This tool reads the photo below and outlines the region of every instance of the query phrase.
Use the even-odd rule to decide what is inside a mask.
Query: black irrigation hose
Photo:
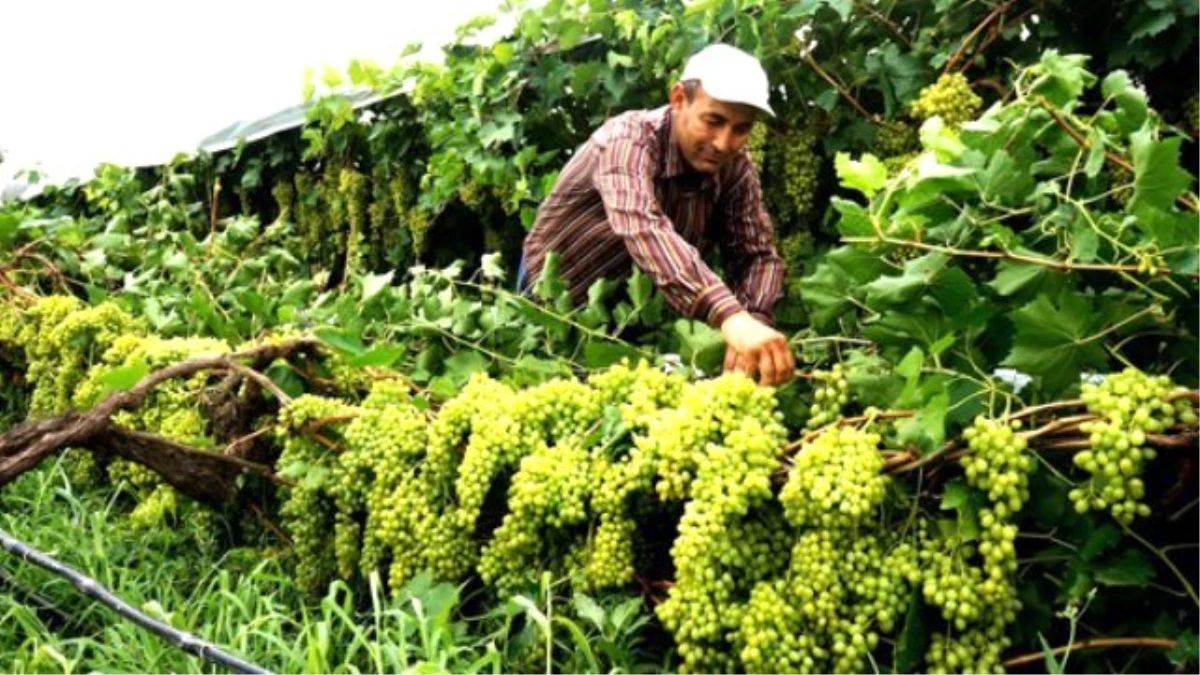
[[[80,591],[145,629],[165,639],[180,649],[208,661],[222,666],[233,672],[271,675],[269,671],[229,654],[216,646],[189,633],[183,632],[138,611],[95,580],[14,538],[0,529],[0,547],[25,560],[67,579]]]

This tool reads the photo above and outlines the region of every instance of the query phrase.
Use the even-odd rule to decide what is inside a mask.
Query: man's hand
[[[783,335],[756,319],[747,312],[743,311],[729,317],[721,324],[721,333],[727,345],[727,349],[724,367],[726,371],[740,371],[752,378],[758,373],[760,384],[774,386],[788,381],[794,375],[795,365],[793,356]]]

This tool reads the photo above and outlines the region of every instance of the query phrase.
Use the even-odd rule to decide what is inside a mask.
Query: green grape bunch
[[[965,76],[960,73],[942,74],[935,83],[922,89],[917,99],[911,104],[909,112],[912,118],[919,121],[924,121],[936,116],[941,118],[948,127],[956,128],[976,117],[983,101],[973,92]]]
[[[1015,432],[1021,427],[1019,421],[992,420],[982,416],[977,418],[972,426],[963,431],[971,454],[963,463],[968,484],[986,492],[1001,519],[1020,511],[1029,498],[1028,475],[1034,466],[1034,459],[1026,453],[1027,441]]]
[[[787,482],[778,496],[789,519],[795,526],[856,527],[877,510],[886,495],[889,478],[881,473],[884,461],[879,450],[880,436],[850,427],[835,427],[822,433],[810,443],[804,444],[796,454]]]
[[[1154,376],[1130,368],[1105,378],[1101,384],[1086,383],[1082,388],[1081,397],[1090,412],[1099,419],[1080,424],[1080,430],[1088,436],[1089,448],[1074,455],[1074,464],[1092,476],[1085,484],[1070,491],[1069,497],[1077,511],[1109,510],[1114,518],[1127,525],[1138,517],[1148,517],[1152,511],[1145,501],[1145,486],[1142,476],[1148,463],[1156,458],[1158,452],[1147,444],[1149,434],[1160,434],[1179,423],[1196,425],[1197,415],[1189,400],[1172,396],[1180,391],[1167,376]]]
[[[850,401],[850,386],[843,366],[839,363],[833,365],[829,371],[813,371],[812,376],[814,384],[814,400],[810,408],[810,416],[806,424],[807,429],[817,429],[833,422],[840,418],[843,409]]]

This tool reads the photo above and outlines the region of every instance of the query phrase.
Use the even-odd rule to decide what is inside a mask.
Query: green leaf
[[[1137,213],[1147,208],[1162,210],[1169,210],[1177,196],[1187,189],[1192,183],[1192,176],[1179,165],[1181,138],[1176,137],[1161,141],[1152,140],[1149,129],[1131,136],[1131,144],[1134,167],[1134,193],[1129,208]]]
[[[814,327],[820,330],[834,326],[838,318],[843,315],[850,304],[849,297],[852,286],[851,280],[841,267],[826,262],[817,266],[813,274],[799,280],[797,285],[802,299],[808,309]]]
[[[840,216],[836,225],[839,233],[844,236],[851,237],[873,236],[875,232],[866,209],[859,204],[839,197],[832,197],[831,205]]]
[[[931,452],[943,443],[945,439],[945,420],[949,409],[950,399],[948,393],[944,392],[934,396],[911,418],[904,420],[897,425],[897,436],[901,443],[917,445],[926,452]]]
[[[1100,340],[1086,340],[1096,333],[1103,316],[1098,316],[1089,298],[1070,292],[1061,293],[1057,306],[1045,295],[1040,295],[1032,302],[1009,314],[1016,330],[1012,350],[1002,363],[1030,375],[1042,378],[1048,393],[1057,393],[1077,382],[1084,365],[1104,369],[1108,364],[1107,355]]]
[[[868,305],[873,308],[906,305],[918,298],[924,292],[928,292],[945,312],[951,315],[959,315],[978,299],[978,294],[971,279],[959,268],[946,268],[950,258],[936,251],[907,262],[902,275],[881,277],[865,286]]]
[[[503,254],[499,252],[494,252],[481,255],[481,264],[480,271],[484,278],[493,282],[501,282],[505,279],[506,275],[503,265]]]
[[[9,213],[0,213],[0,247],[6,248],[11,246],[16,238],[20,223],[19,219],[15,214]]]
[[[328,326],[320,326],[313,331],[315,336],[323,343],[344,355],[357,356],[365,352],[366,348],[357,332]]]
[[[389,285],[395,272],[387,272],[378,274],[368,274],[362,278],[362,299],[364,302],[372,298]]]
[[[1148,108],[1147,96],[1144,90],[1134,84],[1125,70],[1117,70],[1108,74],[1101,83],[1101,90],[1104,98],[1115,100],[1117,107],[1116,117],[1122,131],[1127,134],[1135,131],[1143,125],[1147,118]],[[1096,175],[1089,172],[1089,176]]]
[[[1110,586],[1121,586],[1144,587],[1154,578],[1155,574],[1154,566],[1144,553],[1139,550],[1131,549],[1126,549],[1121,555],[1095,568],[1095,578],[1097,582]]]
[[[368,367],[387,367],[391,365],[406,353],[406,347],[399,345],[378,345],[360,354],[354,355],[346,359],[347,363],[353,367],[361,368]]]
[[[632,57],[610,50],[606,57],[609,68],[615,70],[622,67],[627,68],[632,67],[634,62]]]
[[[560,47],[565,50],[569,50],[575,47],[579,42],[584,33],[585,28],[584,25],[577,21],[564,21],[558,26],[557,35]]]
[[[269,367],[264,374],[273,382],[285,393],[293,398],[301,395],[306,392],[306,381],[292,368],[281,363],[277,363]]]
[[[1024,203],[1034,186],[1034,179],[1027,167],[1028,163],[1019,162],[1005,150],[1001,149],[992,155],[985,170],[977,175],[982,195],[990,201],[1004,205],[1016,206]]]
[[[1200,658],[1200,635],[1192,632],[1186,632],[1179,636],[1176,647],[1170,650],[1167,655],[1171,662],[1177,666],[1184,666],[1188,664],[1195,664]]]
[[[1033,93],[1040,94],[1056,106],[1064,107],[1078,98],[1086,86],[1090,85],[1095,78],[1083,68],[1089,58],[1085,55],[1077,54],[1062,55],[1054,48],[1044,53],[1040,62],[1034,70],[1038,75],[1031,88]]]
[[[680,356],[683,360],[707,374],[714,375],[720,372],[725,354],[725,342],[720,332],[699,321],[679,319],[672,325],[680,341]]]
[[[605,622],[605,613],[601,607],[590,597],[580,592],[576,592],[573,597],[573,603],[577,614],[591,623],[599,630],[603,631]]]
[[[895,672],[900,673],[907,673],[918,672],[918,667],[924,657],[928,644],[929,632],[921,593],[919,589],[914,589],[911,594],[902,630],[897,640],[895,652]]]
[[[102,375],[98,380],[100,387],[97,400],[112,392],[129,390],[137,384],[149,371],[149,365],[143,360],[138,360],[133,363],[110,370]]]
[[[641,356],[637,350],[623,344],[610,342],[589,342],[584,347],[583,352],[582,365],[589,370],[605,368],[619,362],[623,359],[627,359],[631,362],[635,362]]]
[[[955,480],[947,484],[942,494],[942,510],[955,510],[959,513],[958,528],[959,537],[970,542],[975,539],[979,538],[979,513],[988,503],[988,498],[977,490],[973,490],[960,480]]]
[[[1155,11],[1143,6],[1142,10],[1136,14],[1130,26],[1130,41],[1135,41],[1142,38],[1155,36],[1175,24],[1176,20],[1175,12],[1168,10],[1164,11],[1160,10]]]
[[[979,538],[980,530],[978,516],[979,512],[987,503],[985,495],[969,487],[959,479],[946,484],[944,490],[940,506],[941,510],[955,510],[958,514],[958,535],[965,541],[971,541]]]
[[[473,350],[466,350],[457,353],[445,360],[445,375],[460,388],[466,384],[472,374],[479,372],[487,372],[489,362],[480,352]]]
[[[848,21],[853,9],[853,0],[822,0],[823,3],[835,11],[839,16],[843,22]]]
[[[1051,675],[1061,675],[1064,671],[1062,666],[1054,654],[1053,650],[1047,642],[1044,636],[1039,634],[1038,638],[1042,647],[1046,668],[1046,672]]]
[[[1083,543],[1079,548],[1078,553],[1081,560],[1088,561],[1093,560],[1101,554],[1117,545],[1121,539],[1121,532],[1115,527],[1107,522],[1097,527],[1089,528],[1087,536]]]
[[[572,376],[570,368],[560,361],[539,358],[529,355],[524,355],[513,365],[512,376],[515,385],[526,387],[543,383],[556,378]]]
[[[649,302],[654,289],[653,281],[650,276],[643,272],[635,266],[628,280],[627,284],[628,294],[636,309],[646,306]]]
[[[507,42],[496,42],[491,49],[494,57],[501,65],[506,66],[512,61],[514,54],[514,49],[511,43]]]
[[[1094,229],[1084,222],[1077,222],[1070,231],[1069,242],[1072,259],[1081,262],[1092,262],[1096,260],[1100,244],[1099,236]]]
[[[1048,268],[1042,266],[1008,261],[1002,261],[997,267],[997,274],[987,285],[1003,297],[1011,296],[1030,286],[1036,286],[1049,273]]]
[[[857,190],[869,198],[885,186],[887,181],[887,167],[877,158],[871,154],[864,154],[861,160],[852,160],[849,154],[844,152],[838,152],[835,157],[835,167],[839,180],[844,187]]]

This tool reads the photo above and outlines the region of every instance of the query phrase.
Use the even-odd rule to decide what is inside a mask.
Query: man
[[[540,209],[533,229],[525,241],[520,285],[540,275],[548,252],[561,255],[561,272],[576,303],[586,300],[587,290],[596,279],[627,274],[634,263],[651,277],[675,310],[719,328],[727,344],[725,369],[741,371],[767,385],[781,384],[793,376],[795,363],[785,337],[770,326],[783,281],[784,265],[775,247],[772,223],[763,208],[759,180],[744,147],[759,110],[771,115],[767,75],[754,57],[733,47],[719,44],[707,47],[688,60],[680,81],[671,88],[668,105],[655,110],[627,112],[607,121],[573,156]],[[733,284],[727,286],[705,263],[702,256],[718,241]]]

